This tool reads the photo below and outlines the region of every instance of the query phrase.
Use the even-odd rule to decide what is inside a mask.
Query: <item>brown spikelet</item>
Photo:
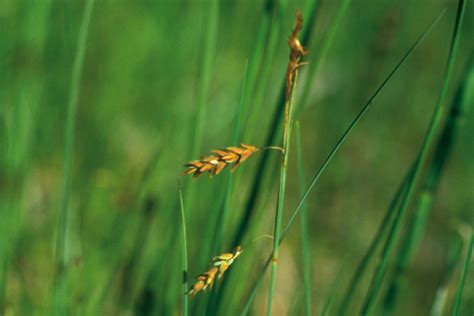
[[[212,259],[213,265],[208,271],[198,276],[196,279],[197,280],[185,294],[194,296],[198,292],[206,290],[209,286],[211,289],[217,277],[219,279],[222,277],[224,273],[230,266],[234,261],[242,252],[242,246],[237,246],[232,253],[225,253],[215,257]]]
[[[209,287],[213,288],[212,287],[219,269],[215,267],[212,267],[211,269],[197,277],[197,281],[189,290],[186,294],[189,295],[194,295],[200,291],[205,290]]]
[[[195,178],[208,171],[211,177],[220,173],[223,169],[229,165],[232,165],[231,170],[234,171],[239,165],[241,163],[248,159],[253,153],[259,150],[257,147],[246,144],[241,144],[240,147],[228,147],[224,149],[218,149],[212,150],[212,154],[201,158],[200,160],[191,161],[184,165],[187,168],[180,174],[182,175],[193,174]]]
[[[213,258],[213,265],[219,267],[219,273],[218,278],[219,280],[234,261],[242,252],[243,251],[241,246],[237,246],[232,253],[225,253],[220,255]]]
[[[303,18],[301,12],[297,10],[295,23],[293,31],[288,39],[288,43],[290,47],[290,54],[288,67],[287,72],[286,97],[287,101],[289,99],[292,88],[293,82],[297,68],[304,64],[301,61],[302,57],[307,54],[307,50],[303,47],[298,38],[299,33],[302,29],[303,23]]]

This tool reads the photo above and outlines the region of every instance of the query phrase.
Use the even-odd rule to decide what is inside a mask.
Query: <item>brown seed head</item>
[[[298,38],[299,33],[302,29],[303,23],[303,18],[301,12],[297,10],[295,23],[293,31],[288,39],[288,43],[290,48],[290,54],[287,72],[286,98],[288,100],[290,95],[293,83],[294,78],[298,67],[302,66],[301,60],[303,56],[307,54],[307,51],[302,45]]]
[[[206,290],[208,287],[212,287],[214,283],[217,275],[217,279],[221,278],[226,270],[231,266],[234,261],[242,252],[242,246],[237,246],[232,253],[225,253],[217,256],[212,259],[213,265],[208,271],[198,276],[196,282],[189,290],[186,294],[189,295],[195,295],[197,292]]]
[[[229,165],[232,165],[231,170],[232,172],[238,167],[240,163],[248,159],[258,148],[254,146],[246,144],[241,144],[240,147],[228,147],[224,149],[218,149],[212,150],[213,154],[203,157],[199,160],[191,161],[184,165],[187,168],[180,174],[182,175],[193,174],[195,178],[208,171],[211,177],[220,173],[223,169]]]

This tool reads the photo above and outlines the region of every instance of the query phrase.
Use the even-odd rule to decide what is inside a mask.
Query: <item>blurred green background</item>
[[[218,1],[215,41],[205,42],[214,4],[210,1],[128,1],[96,0],[92,9],[78,98],[65,247],[64,299],[67,310],[74,315],[178,315],[181,308],[181,230],[176,179],[184,163],[217,148],[232,145],[233,128],[239,106],[246,62],[257,71],[244,103],[241,141],[263,147],[277,105],[288,59],[287,38],[292,28],[295,9],[308,7],[304,0],[290,1],[268,24],[276,33],[277,45],[259,60],[253,60],[264,18],[280,4],[269,1]],[[341,6],[341,1],[319,1],[313,31],[306,44],[311,50],[305,59],[313,64],[322,56],[315,78],[310,84],[309,96],[297,116],[301,125],[303,155],[308,181],[367,99],[421,33],[445,7],[445,15],[376,100],[374,105],[345,143],[307,200],[311,253],[312,297],[314,314],[322,308],[336,275],[340,275],[340,284],[330,314],[334,313],[350,278],[373,237],[390,200],[418,152],[440,91],[456,13],[457,1],[382,1],[364,0],[351,2],[324,57],[319,54]],[[38,1],[4,0],[0,4],[0,140],[1,280],[0,302],[2,315],[48,315],[54,305],[55,251],[58,217],[61,207],[67,105],[71,94],[71,78],[85,1]],[[408,285],[397,308],[396,315],[429,315],[438,288],[445,278],[453,240],[460,239],[458,229],[474,222],[474,106],[469,106],[441,179],[440,187],[420,245],[407,273]],[[262,154],[258,152],[233,173],[233,189],[230,196],[230,212],[216,250],[214,233],[222,207],[228,172],[212,179],[184,180],[189,259],[189,280],[207,269],[211,256],[231,250]],[[219,297],[222,315],[240,313],[254,280],[271,250],[271,242],[264,239],[251,245],[231,268],[224,294],[204,293],[190,299],[190,314],[205,314],[210,297]],[[274,315],[303,314],[303,292],[300,226],[297,220],[282,245]],[[279,168],[277,152],[271,152],[253,216],[243,239],[245,243],[262,234],[272,234]],[[460,47],[447,99],[450,104],[468,66],[474,47],[474,3],[468,2]],[[291,153],[284,223],[299,200],[295,150]],[[474,275],[471,264],[461,306],[461,316],[474,312]],[[252,312],[259,316],[266,310],[267,280],[254,301]],[[210,47],[208,88],[202,71],[208,42]],[[356,305],[361,303],[369,281],[369,277],[356,295]],[[454,290],[461,266],[457,263],[450,281]],[[474,79],[467,86],[468,102],[474,101]],[[197,122],[199,104],[205,104],[204,120]],[[306,85],[307,71],[302,68],[299,87]],[[195,136],[201,122],[203,134],[198,141]],[[275,17],[281,17],[281,25],[276,26]],[[268,69],[268,81],[262,70]]]

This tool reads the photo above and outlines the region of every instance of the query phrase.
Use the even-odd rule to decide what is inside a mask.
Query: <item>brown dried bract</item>
[[[194,295],[200,291],[205,290],[209,287],[213,288],[212,287],[212,286],[215,280],[217,274],[219,270],[217,267],[212,267],[211,269],[204,273],[200,275],[195,279],[197,279],[196,283],[192,286],[186,294],[189,295]]]
[[[304,64],[301,61],[302,57],[307,54],[307,50],[303,47],[298,38],[299,33],[302,29],[303,23],[303,18],[301,12],[297,11],[296,15],[296,19],[293,31],[291,35],[288,39],[288,43],[290,47],[290,54],[288,67],[287,72],[286,100],[288,100],[290,96],[294,79],[296,72],[297,68]]]
[[[206,290],[209,286],[211,289],[217,277],[219,279],[222,277],[224,273],[230,266],[234,261],[242,252],[242,246],[237,246],[232,253],[225,253],[217,256],[212,259],[213,263],[213,267],[206,272],[198,276],[195,283],[185,294],[194,296],[198,292]]]
[[[228,268],[231,266],[234,261],[242,252],[242,248],[241,246],[237,246],[232,253],[225,253],[220,255],[213,258],[213,264],[215,267],[219,267],[219,273],[218,278],[220,279]]]
[[[184,165],[187,168],[180,174],[182,175],[193,174],[195,179],[207,171],[211,177],[218,174],[226,167],[232,164],[231,171],[234,171],[238,166],[241,163],[248,159],[254,152],[259,150],[257,147],[246,144],[241,144],[240,147],[228,147],[224,149],[220,149],[212,150],[212,155],[201,157],[200,160],[191,161]]]

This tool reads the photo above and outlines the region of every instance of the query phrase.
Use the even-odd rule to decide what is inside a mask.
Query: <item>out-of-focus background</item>
[[[62,285],[62,304],[72,315],[179,315],[182,306],[181,225],[177,180],[183,164],[215,149],[244,142],[263,147],[277,106],[288,60],[287,38],[291,32],[296,9],[301,8],[307,21],[314,11],[304,11],[315,1],[226,1],[126,1],[96,0],[92,8],[79,86],[71,82],[86,1],[29,1],[3,0],[0,5],[0,154],[1,266],[0,315],[49,314],[57,303],[57,281]],[[354,271],[369,246],[395,192],[416,157],[441,90],[457,9],[457,1],[351,1],[335,32],[334,25],[343,3],[339,1],[320,1],[307,41],[309,65],[301,68],[296,99],[301,100],[305,84],[309,91],[296,115],[300,123],[306,183],[310,179],[368,98],[430,23],[446,8],[440,21],[375,100],[372,108],[350,135],[306,200],[311,260],[312,311],[319,314],[328,297],[334,297],[328,315],[335,314]],[[474,3],[467,4],[460,45],[446,100],[449,107],[460,84],[465,84],[464,102],[469,103],[440,179],[438,191],[417,249],[405,274],[406,282],[394,312],[399,315],[428,315],[443,284],[447,284],[446,312],[450,310],[465,255],[466,231],[474,218],[474,81],[466,76],[474,47]],[[256,153],[233,172],[228,214],[223,222],[221,217],[229,171],[211,179],[206,175],[194,180],[182,177],[188,238],[189,281],[206,270],[213,255],[231,250],[236,237],[245,244],[261,234],[272,234],[278,183],[279,152],[269,152],[251,217],[244,234],[239,231],[263,153]],[[212,304],[224,315],[240,314],[254,282],[273,246],[268,238],[250,244],[213,291],[189,299],[191,315],[206,314]],[[304,298],[300,220],[295,221],[281,247],[274,315],[303,314]],[[78,90],[69,190],[64,191],[66,127],[67,110],[75,86]],[[291,149],[284,224],[299,200],[295,147]],[[471,264],[462,300],[461,315],[470,315],[474,309],[474,275]],[[375,265],[374,261],[356,292],[350,314],[356,314],[364,298]],[[250,311],[257,316],[265,312],[269,282],[265,277]],[[65,236],[64,271],[57,273],[57,236]],[[240,108],[242,116],[238,143],[232,143],[235,121]],[[63,210],[64,193],[69,196],[67,224],[57,219]],[[317,64],[317,72],[308,84],[308,71]],[[248,78],[241,108],[243,78]],[[334,33],[326,52],[320,51]],[[394,272],[392,263],[387,278]]]

